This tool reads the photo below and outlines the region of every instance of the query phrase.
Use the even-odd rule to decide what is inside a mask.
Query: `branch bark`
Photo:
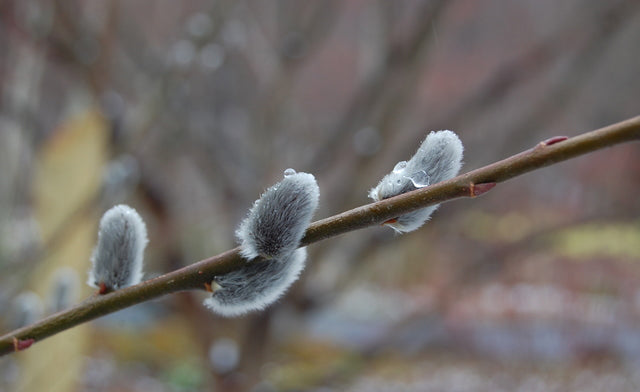
[[[301,247],[348,232],[379,224],[411,211],[463,197],[475,197],[489,190],[496,184],[535,170],[615,145],[640,139],[640,115],[627,120],[571,138],[557,137],[540,143],[531,149],[505,159],[461,175],[449,180],[398,196],[356,208],[311,224],[301,242]],[[34,324],[9,332],[0,338],[0,356],[25,349],[33,343],[85,322],[139,303],[174,292],[200,289],[205,290],[215,276],[224,274],[238,268],[245,262],[239,255],[239,248],[235,248],[221,254],[202,260],[183,268],[133,286],[104,295],[95,295],[74,307],[50,316]]]

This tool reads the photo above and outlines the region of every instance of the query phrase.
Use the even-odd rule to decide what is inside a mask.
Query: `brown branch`
[[[382,223],[405,213],[436,204],[463,197],[474,197],[491,189],[493,185],[534,170],[614,145],[640,139],[640,116],[565,140],[560,136],[540,143],[533,148],[508,158],[434,185],[378,202],[362,206],[316,222],[309,227],[300,245],[304,246],[351,231]],[[93,296],[77,306],[50,316],[32,325],[21,328],[0,337],[0,356],[27,347],[31,344],[82,323],[133,305],[173,292],[198,289],[206,290],[214,276],[223,274],[238,268],[245,263],[236,248],[142,283],[107,294]]]

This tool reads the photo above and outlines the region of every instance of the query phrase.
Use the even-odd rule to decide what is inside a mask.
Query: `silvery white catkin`
[[[319,189],[314,176],[308,173],[297,173],[292,169],[287,169],[283,180],[266,190],[258,200],[254,203],[247,216],[236,231],[236,235],[240,243],[241,255],[249,260],[259,256],[269,259],[279,259],[293,252],[297,247],[311,221],[313,215],[318,205],[319,195]]]
[[[211,297],[204,300],[204,304],[216,313],[229,317],[238,316],[251,311],[262,310],[273,303],[284,294],[289,287],[295,282],[305,265],[306,255],[306,248],[300,248],[279,259],[249,262],[240,269],[215,278],[213,286],[216,286]]]
[[[459,138],[454,132],[447,130],[430,132],[412,158],[408,161],[399,162],[392,171],[383,178],[377,186],[370,190],[369,195],[376,202],[455,177],[461,168],[463,155],[463,146]],[[399,216],[393,223],[388,223],[395,231],[400,233],[413,231],[422,226],[430,217],[439,205],[435,205]]]
[[[91,257],[92,267],[89,273],[89,278],[87,282],[90,286],[99,288],[102,283],[108,290],[115,290],[139,283],[142,278],[143,256],[144,250],[148,241],[145,223],[135,209],[125,205],[117,205],[108,210],[101,219],[99,227],[98,242]]]

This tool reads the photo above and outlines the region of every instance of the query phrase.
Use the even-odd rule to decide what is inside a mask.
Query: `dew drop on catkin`
[[[408,161],[398,162],[390,173],[384,176],[377,186],[370,190],[369,195],[375,202],[411,191],[455,177],[461,168],[463,155],[463,146],[457,135],[451,131],[445,130],[443,131],[430,132],[412,158]],[[439,205],[435,205],[402,215],[386,224],[399,233],[409,232],[418,229],[427,221]]]

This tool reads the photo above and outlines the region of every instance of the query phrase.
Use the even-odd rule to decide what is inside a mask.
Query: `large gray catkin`
[[[242,256],[248,259],[252,259],[259,256],[269,259],[277,259],[289,254],[297,248],[307,228],[318,205],[319,195],[319,189],[313,175],[308,173],[296,173],[292,169],[288,169],[283,180],[266,190],[251,208],[247,216],[236,231],[236,235],[240,243]]]
[[[247,259],[245,266],[229,273],[216,277],[212,283],[213,295],[204,301],[205,305],[217,313],[226,316],[237,316],[251,311],[262,310],[279,299],[297,279],[305,264],[306,256],[306,248],[297,249],[318,205],[319,189],[313,175],[306,173],[297,173],[292,169],[287,169],[283,180],[266,190],[254,204],[236,232],[240,244],[242,256]],[[263,260],[255,259],[262,256]]]

